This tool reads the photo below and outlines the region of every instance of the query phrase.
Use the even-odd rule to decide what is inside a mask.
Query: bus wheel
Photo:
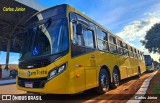
[[[113,80],[113,81],[111,85],[111,89],[112,87],[113,89],[118,87],[120,84],[120,75],[118,70],[116,69],[114,69],[113,74],[113,78],[112,76]]]
[[[99,78],[99,85],[100,86],[96,87],[96,92],[100,94],[103,94],[108,91],[109,87],[109,76],[106,70],[105,69],[101,69],[100,71]]]
[[[142,77],[141,76],[141,71],[139,67],[138,72],[138,78]]]

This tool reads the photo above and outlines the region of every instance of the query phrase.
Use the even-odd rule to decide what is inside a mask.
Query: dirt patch
[[[149,73],[142,75],[141,78],[134,77],[126,79],[122,81],[122,85],[121,85],[116,89],[110,91],[106,93],[106,96],[102,96],[104,95],[97,97],[100,99],[104,100],[104,99],[108,101],[106,102],[115,103],[126,103],[129,99],[133,97],[134,95],[139,89],[143,83],[145,79],[147,79],[150,75],[151,77],[152,73]],[[110,96],[108,95],[111,94]]]

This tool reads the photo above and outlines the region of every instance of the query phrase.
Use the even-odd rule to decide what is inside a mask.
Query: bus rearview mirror
[[[83,29],[82,24],[78,23],[76,26],[76,31],[77,35],[82,35],[83,33],[81,32],[83,31],[82,27]]]

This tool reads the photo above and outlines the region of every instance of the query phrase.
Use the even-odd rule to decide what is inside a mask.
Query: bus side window
[[[114,53],[118,53],[117,52],[116,39],[116,38],[110,35],[109,37],[110,45],[110,52]]]
[[[141,60],[140,57],[140,51],[138,51],[138,56],[139,60]]]
[[[71,50],[71,56],[74,57],[81,55],[85,53],[83,45],[83,42],[82,35],[77,35],[76,32],[76,24],[73,24],[73,35],[74,33],[73,37],[74,36],[72,41]]]
[[[98,28],[97,29],[97,35],[99,39],[106,41],[108,41],[108,33],[105,32]]]
[[[144,62],[144,56],[142,52],[141,56],[142,54],[142,59]]]
[[[137,58],[140,59],[139,52],[137,49]]]
[[[128,45],[124,43],[123,42],[124,54],[124,55],[129,56]]]
[[[141,52],[139,52],[140,58],[140,60],[142,60],[142,56]]]
[[[129,50],[129,56],[132,57],[133,57],[133,50],[131,46],[129,48],[130,52]]]
[[[77,35],[76,32],[76,24],[73,24],[73,33],[74,31],[73,35],[74,34],[72,42],[75,46],[76,45],[82,46],[83,45],[82,36],[83,35]]]
[[[83,32],[84,42],[84,46],[87,47],[91,48],[95,48],[94,39],[94,35],[93,31],[88,29],[84,27],[83,28]]]
[[[118,52],[120,55],[123,55],[124,52],[122,42],[123,41],[117,40]]]
[[[109,51],[108,40],[108,33],[102,31],[101,29],[97,28],[97,35],[98,39],[97,37],[98,43],[98,49],[104,51]]]
[[[138,59],[138,53],[136,49],[134,49],[135,51],[135,58]]]

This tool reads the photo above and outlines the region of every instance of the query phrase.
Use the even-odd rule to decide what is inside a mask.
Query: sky
[[[120,36],[122,38],[129,43],[135,47],[143,51],[145,53],[143,54],[148,54],[148,51],[144,48],[140,42],[140,40],[143,40],[146,33],[155,23],[159,23],[160,21],[160,0],[35,0],[38,2],[47,7],[51,7],[60,4],[68,4],[72,6],[91,18],[109,30],[116,35]],[[10,62],[11,63],[18,63],[19,54],[17,54],[11,53]],[[151,55],[153,59],[158,61],[159,55],[151,53]],[[0,54],[0,58],[5,58],[5,54],[6,53],[2,52]],[[0,60],[0,63],[4,63],[4,60]]]

